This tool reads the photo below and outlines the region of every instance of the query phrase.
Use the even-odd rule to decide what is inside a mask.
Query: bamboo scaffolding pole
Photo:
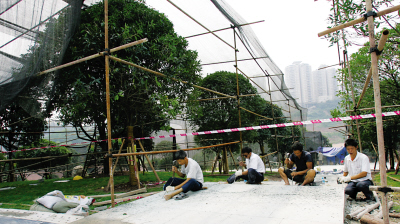
[[[218,64],[231,63],[235,62],[235,60],[228,60],[230,61],[215,62],[211,63],[199,64],[202,66],[211,65]],[[237,61],[245,61],[257,59],[270,58],[268,57],[255,57],[255,58],[239,59]]]
[[[318,70],[326,69],[327,68],[340,65],[344,64],[342,63],[337,63],[339,64],[335,64],[333,65],[327,66],[317,69]]]
[[[340,25],[329,29],[322,32],[318,33],[318,37],[324,36],[326,35],[344,28],[352,26],[357,24],[366,21],[365,17],[364,16],[354,20]],[[398,5],[388,9],[378,12],[376,17],[379,17],[387,14],[393,12],[400,10],[400,5]],[[371,10],[366,9],[367,13],[368,11],[372,11],[372,7],[371,6]]]
[[[376,108],[373,107],[371,108],[367,108],[357,109],[357,111],[373,110]],[[392,105],[390,106],[383,106],[380,108],[389,108],[396,107],[400,107],[400,105]],[[351,112],[355,110],[349,110],[345,112]]]
[[[144,155],[146,158],[151,168],[159,183],[161,182],[161,181],[157,173],[150,160],[148,156],[146,155]],[[140,141],[141,140],[137,140],[142,151],[145,152],[144,148]]]
[[[262,156],[259,157],[261,158],[268,157],[266,156],[272,155],[278,152],[279,151],[276,151]]]
[[[158,151],[140,152],[132,153],[116,154],[112,154],[111,157],[131,156],[138,155],[152,154],[156,154],[171,153],[176,152],[179,150],[167,150],[163,151]],[[240,141],[236,141],[234,142],[224,143],[215,145],[199,147],[195,148],[183,149],[180,149],[184,151],[189,151],[203,149],[228,145],[240,143]]]
[[[372,191],[381,191],[378,189],[385,187],[389,188],[395,192],[400,192],[400,187],[395,187],[379,186],[369,186],[369,189]],[[387,168],[383,169],[386,170],[386,169]]]
[[[236,32],[235,28],[233,28],[234,46],[235,63],[234,68],[235,66],[236,80],[237,99],[238,113],[238,123],[240,129],[241,127],[241,114],[240,99],[239,95],[240,95],[239,83],[238,64],[237,55],[238,51],[236,43]],[[240,153],[242,156],[243,143],[242,136],[242,132],[239,133],[240,137]]]
[[[265,89],[258,85],[256,82],[249,78],[249,76],[248,76],[240,69],[239,69],[237,65],[235,65],[236,69],[249,80],[253,83],[263,91],[268,94],[270,95],[270,92],[265,90]]]
[[[180,11],[191,19],[199,25],[205,29],[216,37],[230,47],[234,49],[237,49],[231,45],[214,33],[214,32],[210,30],[202,24],[196,20],[183,10],[171,1],[172,0],[167,0],[167,1]]]
[[[138,165],[137,156],[135,155],[131,155],[131,157],[133,157],[135,170],[135,174],[137,179],[137,186],[139,190],[141,188],[140,181],[140,177],[139,175],[140,171]],[[135,147],[134,140],[131,140],[132,148],[131,148],[133,153],[135,149]]]
[[[109,76],[109,56],[107,53],[105,56],[106,84],[106,95],[107,117],[107,123],[108,145],[108,153],[111,154],[112,147],[111,140],[111,124],[110,103],[110,97]],[[105,50],[109,49],[108,36],[108,0],[104,0],[104,6],[105,28]],[[112,165],[112,157],[110,157],[109,160],[109,164],[110,186],[112,207],[115,207],[114,198],[114,183]]]
[[[215,33],[216,32],[222,31],[230,29],[232,29],[232,26],[230,27],[223,28],[209,32],[202,33],[189,36],[185,37],[187,39],[193,37],[202,36],[200,35],[210,34],[211,32]],[[251,25],[254,24],[264,22],[264,20],[260,20],[260,21],[253,22],[242,24],[236,25],[235,27]]]
[[[107,57],[108,51],[104,51],[96,54],[91,55],[74,61],[46,70],[38,73],[37,76],[52,72],[60,69],[64,68],[81,63],[82,62],[90,60],[98,57],[105,56]],[[147,42],[148,41],[147,38],[146,38],[126,44],[112,49],[110,49],[110,53],[111,53],[130,47]],[[108,49],[108,47],[105,48]]]
[[[116,161],[112,169],[112,173],[114,173],[117,165],[118,164],[119,156],[116,160]],[[120,154],[125,142],[125,140],[124,138],[120,148],[118,152],[118,154]],[[110,187],[111,182],[110,180],[110,178],[107,186],[106,189],[109,189]]]
[[[384,140],[382,118],[381,100],[380,91],[380,87],[378,69],[378,60],[376,52],[371,52],[371,66],[373,82],[374,89],[375,109],[376,123],[378,144],[380,173],[381,185],[385,187],[387,186],[386,168],[385,163],[386,163],[385,156]],[[374,18],[371,16],[367,18],[368,24],[368,28],[370,47],[372,48],[376,47],[375,43],[374,22]],[[388,207],[388,201],[387,194],[382,194],[382,203],[383,220],[385,224],[389,224]],[[372,11],[372,0],[366,0],[366,11],[368,12]],[[377,16],[384,15],[382,12],[386,11],[386,14],[390,12],[390,10],[385,10],[380,12],[381,14]],[[396,7],[398,11],[400,9],[400,5]],[[395,6],[391,9],[396,8]]]
[[[238,107],[241,109],[253,114],[258,116],[261,117],[265,118],[267,120],[272,120],[274,119],[263,116],[251,111],[246,109],[242,107]]]
[[[367,88],[368,88],[372,75],[372,66],[369,70],[369,72],[365,82],[364,85],[363,89],[357,104],[355,107],[356,108],[358,108],[359,107],[364,96]],[[387,40],[389,36],[389,30],[384,30],[382,33],[381,37],[378,44],[378,50],[381,51],[383,50]],[[377,55],[377,60],[379,60],[380,56],[381,55]]]
[[[159,72],[154,71],[150,69],[140,66],[135,64],[118,58],[113,56],[109,56],[110,59],[135,67],[148,72],[162,77],[171,79],[177,82],[180,82],[184,84],[187,84],[196,88],[211,92],[219,95],[226,96],[224,97],[236,98],[236,97],[225,94],[212,90],[206,88],[193,84],[189,83],[186,81],[179,80],[175,78],[169,77]]]

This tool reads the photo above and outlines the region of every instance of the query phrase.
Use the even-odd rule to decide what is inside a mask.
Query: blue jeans
[[[194,179],[190,179],[187,183],[182,186],[183,192],[186,193],[190,190],[193,191],[197,191],[202,189],[202,183],[201,183]],[[163,190],[165,190],[167,186],[177,186],[183,183],[186,179],[176,178],[171,177],[165,184],[163,188]]]
[[[236,179],[242,178],[243,179],[247,180],[249,184],[253,184],[262,182],[264,179],[263,173],[260,173],[255,170],[255,169],[250,168],[249,170],[248,168],[248,174],[246,175],[242,175],[237,177]]]
[[[371,199],[373,198],[373,194],[372,191],[369,190],[369,186],[373,185],[373,182],[370,180],[364,180],[366,181],[354,182],[349,182],[349,183],[345,189],[345,194],[349,195],[351,198],[355,199],[358,192],[363,192],[366,198],[367,199]]]

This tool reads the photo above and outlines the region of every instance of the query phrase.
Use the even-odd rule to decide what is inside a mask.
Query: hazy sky
[[[336,45],[333,47],[329,47],[329,41],[318,37],[318,33],[325,30],[328,25],[327,21],[330,11],[330,7],[331,1],[321,0],[315,2],[310,0],[306,1],[294,0],[277,1],[263,0],[251,0],[247,1],[239,0],[226,0],[246,21],[251,22],[265,20],[265,22],[252,25],[253,29],[269,55],[282,71],[284,72],[286,66],[290,65],[295,61],[300,61],[312,65],[312,70],[316,70],[321,64],[332,65],[338,63],[338,57]],[[354,53],[355,49],[349,49],[349,53]]]

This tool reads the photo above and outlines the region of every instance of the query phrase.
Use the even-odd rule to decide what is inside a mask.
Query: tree
[[[148,37],[148,42],[115,53],[114,55],[122,59],[159,72],[171,77],[194,83],[199,80],[200,67],[197,58],[197,52],[187,49],[188,43],[185,39],[174,32],[173,25],[165,15],[149,8],[145,4],[134,1],[114,0],[109,6],[109,47],[115,47]],[[169,120],[177,115],[182,109],[192,90],[190,86],[175,82],[168,78],[164,79],[156,77],[149,73],[118,62],[110,61],[110,85],[112,138],[126,136],[126,126],[134,126],[134,136],[148,136],[154,131],[168,128]],[[84,130],[83,126],[95,124],[98,128],[100,139],[107,139],[106,126],[105,65],[104,58],[98,58],[64,69],[56,81],[56,91],[52,107],[60,112],[60,118],[64,124],[71,124],[78,129]],[[89,55],[104,51],[104,24],[103,20],[104,6],[101,2],[82,11],[80,28],[71,41],[64,61],[68,62]],[[86,133],[79,138],[93,140],[95,139]],[[107,151],[107,143],[103,142],[101,146],[103,151]],[[106,161],[104,169],[108,172],[107,165]],[[143,143],[152,145],[148,140]]]
[[[284,157],[285,152],[289,152],[294,141],[299,141],[301,136],[301,129],[297,126],[290,127],[281,127],[270,129],[261,129],[257,130],[257,136],[255,140],[260,146],[261,151],[264,152],[264,144],[266,143],[268,147],[273,151],[277,151],[281,154],[281,158],[285,158]],[[266,103],[263,110],[262,115],[271,118],[276,116],[275,120],[259,119],[259,125],[266,125],[286,123],[288,122],[283,113],[282,109],[275,105],[270,103]],[[277,136],[275,139],[275,135]]]
[[[197,131],[203,131],[216,130],[239,127],[239,120],[237,99],[233,98],[224,99],[199,101],[197,107],[188,107],[188,113],[191,120],[191,124],[197,128]],[[201,86],[232,96],[237,96],[237,90],[236,73],[233,73],[225,71],[220,71],[208,75],[200,83]],[[239,131],[215,135],[203,135],[195,136],[200,145],[211,145],[221,143],[225,143],[240,140]],[[260,113],[266,102],[258,95],[254,96],[240,97],[240,106],[256,113]],[[257,89],[245,78],[239,74],[238,76],[240,95],[257,94]],[[241,125],[242,127],[258,125],[259,116],[253,114],[243,110],[241,110]],[[248,141],[252,142],[257,135],[257,132],[253,131],[246,131],[241,133],[243,141]],[[207,99],[217,97],[216,94],[205,91],[196,92],[198,99]],[[239,144],[230,146],[234,150],[239,149]]]
[[[68,154],[72,154],[71,150],[65,147],[53,147],[49,148],[39,149],[24,151],[19,151],[15,153],[15,158],[33,158],[37,157],[58,156],[66,156],[64,157],[55,158],[36,160],[22,160],[17,162],[17,167],[23,168],[23,167],[29,166],[29,169],[27,168],[19,171],[28,170],[32,170],[43,169],[45,170],[45,178],[48,179],[50,178],[49,173],[49,167],[63,165],[67,164],[71,161],[71,157],[67,157]],[[28,145],[21,148],[34,148],[50,146],[56,146],[58,143],[50,141],[43,139],[40,140]]]
[[[384,50],[380,56],[378,67],[380,79],[381,97],[382,106],[398,105],[400,102],[400,45],[400,34],[394,30],[390,30],[389,38]],[[358,52],[354,53],[351,57],[350,66],[353,79],[353,83],[357,102],[362,91],[370,66],[369,43],[366,43],[364,47],[360,48]],[[400,139],[399,126],[400,120],[398,116],[387,118],[383,116],[384,139],[386,154],[390,154],[390,159],[391,168],[394,168],[394,154],[399,147],[398,143]],[[341,116],[349,116],[342,111],[354,108],[353,107],[349,80],[345,77],[348,77],[348,71],[345,69],[340,71],[338,78],[340,80],[344,80],[343,86],[346,88],[342,91],[340,90],[338,95],[343,98],[337,109],[331,111],[332,116],[336,117]],[[361,144],[375,153],[370,143],[377,144],[376,125],[374,120],[366,119],[360,121]],[[374,108],[374,94],[371,81],[370,86],[366,91],[365,95],[360,104],[360,108]],[[351,131],[353,136],[358,136],[353,122],[348,120],[347,124],[352,125]],[[366,111],[358,111],[357,114],[369,114],[374,112],[371,109]],[[382,108],[382,112],[389,111],[393,111],[393,108]],[[397,24],[397,30],[400,30],[400,24]]]

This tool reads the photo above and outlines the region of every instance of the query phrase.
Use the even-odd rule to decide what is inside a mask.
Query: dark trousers
[[[365,181],[355,182],[349,182],[346,188],[345,189],[345,194],[349,195],[351,198],[355,199],[358,192],[363,192],[366,198],[367,199],[371,199],[373,198],[373,194],[372,191],[369,190],[369,186],[373,185],[373,182],[370,180],[363,180]]]
[[[202,189],[202,183],[201,183],[194,179],[190,179],[187,183],[182,186],[183,192],[186,193],[190,190],[193,191],[197,191]],[[171,177],[166,183],[163,188],[165,190],[167,186],[177,186],[183,183],[186,179],[176,178]]]
[[[237,177],[236,179],[242,178],[243,179],[247,180],[249,184],[259,183],[263,181],[264,179],[263,173],[260,173],[258,172],[254,169],[250,168],[249,170],[248,168],[248,174],[246,175],[242,175]]]

